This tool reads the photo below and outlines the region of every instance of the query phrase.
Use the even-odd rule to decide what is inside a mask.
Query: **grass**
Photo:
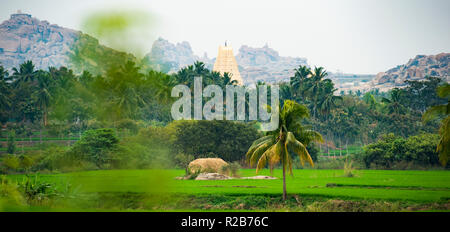
[[[422,202],[436,202],[450,200],[450,171],[422,171],[358,170],[354,171],[355,176],[351,178],[345,177],[343,170],[304,170],[294,170],[294,177],[287,177],[287,190],[288,194],[306,197],[319,197],[342,199],[375,200]],[[273,175],[279,178],[275,180],[258,180],[240,179],[216,181],[174,180],[174,177],[184,175],[184,170],[102,170],[60,174],[53,174],[41,175],[41,179],[49,182],[58,183],[69,182],[85,193],[164,193],[190,195],[233,195],[238,196],[255,195],[277,196],[281,195],[282,187],[281,170],[275,170]],[[254,176],[256,172],[252,169],[241,169],[240,176]],[[21,180],[24,175],[10,175],[11,179]],[[270,175],[269,170],[263,170],[257,175]]]

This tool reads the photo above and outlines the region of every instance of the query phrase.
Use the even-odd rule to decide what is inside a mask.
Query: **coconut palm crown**
[[[285,100],[282,110],[279,110],[279,125],[278,129],[270,132],[265,136],[253,142],[246,155],[246,160],[253,168],[256,164],[256,172],[268,165],[269,165],[271,172],[275,165],[281,162],[283,173],[283,199],[286,200],[286,185],[285,181],[286,171],[287,169],[292,176],[292,170],[293,164],[291,154],[295,154],[299,156],[300,161],[302,165],[306,162],[313,166],[315,166],[306,146],[313,141],[323,141],[321,135],[317,132],[305,128],[301,123],[302,119],[309,117],[309,111],[305,106],[301,105],[294,101],[290,100]]]

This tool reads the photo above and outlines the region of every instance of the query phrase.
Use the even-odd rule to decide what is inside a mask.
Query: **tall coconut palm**
[[[161,102],[166,104],[172,100],[171,95],[171,91],[173,87],[177,85],[177,83],[175,77],[173,76],[151,70],[147,75],[147,81],[149,82],[150,86],[154,88],[155,94],[157,99]]]
[[[447,98],[448,101],[447,104],[439,105],[431,107],[424,113],[423,118],[424,122],[435,118],[442,117],[441,125],[439,131],[441,137],[437,147],[437,151],[439,154],[439,160],[444,167],[447,164],[450,152],[450,92],[450,84],[446,83],[446,84],[441,86],[437,88],[437,93],[439,97],[443,98]]]
[[[320,95],[320,99],[318,99],[317,105],[318,109],[324,118],[327,119],[327,115],[329,115],[332,109],[336,108],[338,103],[338,102],[342,102],[343,99],[342,96],[338,96],[334,94],[334,93],[338,90],[334,88],[334,84],[328,79],[327,79],[323,82]]]
[[[228,85],[237,85],[238,83],[238,81],[236,80],[232,80],[232,74],[227,72],[226,71],[223,75],[222,81],[220,82],[219,83],[222,88]]]
[[[0,81],[7,80],[7,79],[9,75],[8,69],[7,71],[3,66],[0,65]]]
[[[300,94],[304,90],[303,88],[306,80],[311,74],[311,70],[309,67],[305,66],[299,66],[299,68],[293,70],[295,71],[294,76],[295,77],[291,77],[290,83],[294,91],[294,95],[296,96]]]
[[[144,90],[144,75],[139,72],[139,67],[133,62],[129,61],[117,69],[113,69],[108,72],[107,77],[108,85],[106,91],[108,91],[107,96],[116,117],[115,119],[131,118],[135,118],[137,114],[137,109],[143,107],[148,101],[148,97]]]
[[[37,72],[33,63],[31,63],[33,62],[29,60],[20,65],[19,69],[18,69],[14,67],[12,70],[13,70],[13,74],[12,77],[14,81],[16,86],[23,83],[28,82],[32,82],[35,80],[37,73]]]
[[[285,100],[283,108],[279,111],[279,128],[269,133],[265,136],[253,142],[246,155],[246,160],[250,165],[252,167],[256,165],[256,172],[263,168],[268,164],[271,171],[277,163],[281,162],[283,174],[283,200],[286,200],[287,196],[286,187],[286,171],[289,170],[289,172],[292,176],[292,159],[290,154],[293,153],[298,155],[303,166],[306,161],[312,166],[314,165],[313,161],[306,147],[308,143],[315,140],[318,141],[322,141],[321,135],[317,132],[305,129],[301,124],[301,120],[309,116],[308,109],[304,106],[290,100]]]
[[[51,80],[48,74],[44,72],[40,72],[38,79],[37,104],[43,114],[43,122],[44,126],[47,126],[48,116],[48,110],[50,103],[51,97],[51,93],[50,88]]]
[[[5,70],[3,66],[0,66],[0,109],[4,110],[10,107],[11,104],[10,99],[10,85],[5,81],[9,79],[8,78],[9,74],[7,70]]]
[[[313,116],[316,117],[318,104],[318,101],[321,90],[322,85],[322,81],[328,74],[323,67],[315,67],[311,74],[312,82],[310,87],[309,85],[308,92],[309,94],[311,99],[313,99]]]
[[[391,114],[395,113],[397,114],[401,114],[405,112],[405,108],[401,103],[401,97],[402,93],[400,89],[399,88],[395,88],[391,90],[390,95],[390,99],[382,97],[382,102],[386,104],[387,106],[388,113]]]

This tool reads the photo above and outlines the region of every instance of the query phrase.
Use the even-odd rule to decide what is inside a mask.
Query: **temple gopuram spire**
[[[233,54],[233,52],[232,47],[227,45],[227,41],[225,41],[225,46],[219,46],[218,55],[213,68],[213,71],[219,72],[222,75],[226,72],[230,74],[231,76],[231,80],[236,80],[238,83],[238,85],[243,85],[244,83],[242,78],[239,72],[237,62]]]

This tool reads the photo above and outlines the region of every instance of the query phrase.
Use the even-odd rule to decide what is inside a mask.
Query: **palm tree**
[[[13,70],[13,74],[12,77],[16,84],[16,86],[23,83],[28,82],[33,82],[35,79],[37,72],[33,63],[31,63],[33,62],[29,60],[20,65],[19,70],[18,69],[14,67],[12,70]]]
[[[377,103],[375,98],[370,92],[366,92],[368,93],[365,93],[363,97],[363,101],[369,105],[369,109],[373,110],[377,107],[376,106]]]
[[[0,81],[7,80],[8,76],[9,76],[9,72],[2,66],[0,64]]]
[[[155,89],[155,93],[158,100],[163,103],[167,103],[171,101],[172,100],[171,95],[171,91],[173,87],[177,85],[177,83],[174,77],[174,76],[169,75],[151,70],[147,75],[147,81],[149,81],[151,86]]]
[[[5,70],[3,66],[0,66],[0,109],[4,110],[6,112],[5,108],[6,109],[9,108],[11,104],[10,99],[10,89],[8,83],[5,81],[9,79],[8,78],[9,74],[7,70]]]
[[[321,90],[322,85],[322,81],[328,74],[323,67],[315,67],[311,74],[312,82],[311,86],[309,86],[308,91],[310,95],[310,96],[313,100],[313,116],[316,117],[318,102],[319,94]]]
[[[322,137],[319,133],[304,128],[301,123],[301,120],[309,116],[308,109],[304,106],[297,103],[291,100],[286,100],[283,107],[279,113],[279,128],[269,133],[265,136],[253,142],[246,155],[246,160],[252,168],[256,163],[256,172],[263,168],[268,164],[271,171],[272,171],[275,164],[281,162],[283,174],[283,200],[286,200],[287,196],[286,189],[286,170],[287,168],[292,176],[292,159],[289,153],[294,153],[299,156],[301,164],[304,165],[305,161],[309,163],[312,167],[314,164],[311,157],[306,147],[311,141],[321,141]]]
[[[47,126],[48,110],[48,108],[50,104],[51,96],[50,89],[50,85],[51,81],[49,76],[47,73],[41,72],[37,80],[39,80],[38,81],[37,104],[43,113],[43,122],[44,126]]]
[[[334,84],[333,83],[330,79],[325,79],[322,83],[320,98],[317,103],[318,109],[323,116],[327,117],[328,114],[330,114],[331,110],[337,107],[338,102],[343,100],[342,96],[336,96],[334,93],[338,90],[334,88]]]
[[[111,104],[111,107],[114,112],[115,119],[131,118],[135,118],[137,114],[137,109],[143,107],[148,101],[148,97],[143,90],[144,86],[144,75],[139,72],[139,67],[133,62],[129,61],[117,69],[111,69],[107,75],[107,85],[105,90],[107,91],[108,100]]]
[[[439,97],[443,98],[447,98],[448,101],[447,104],[439,105],[431,107],[424,113],[423,118],[425,122],[435,118],[442,117],[446,117],[441,120],[442,124],[439,130],[439,133],[441,137],[437,147],[437,151],[439,154],[439,160],[444,167],[447,164],[450,151],[450,91],[450,84],[447,83],[437,88],[437,93]]]
[[[398,88],[394,88],[390,93],[390,99],[382,97],[382,102],[387,104],[388,113],[390,114],[397,113],[395,114],[400,114],[404,113],[404,108],[402,104],[400,103],[401,101],[401,95],[402,93],[400,89]]]
[[[302,90],[303,92],[304,85],[307,78],[310,77],[311,73],[311,69],[309,67],[305,66],[299,66],[299,68],[293,70],[295,71],[294,76],[295,77],[291,77],[290,83],[292,87],[294,90],[294,94],[296,97],[299,93],[300,95]]]
[[[228,85],[236,85],[238,84],[237,80],[232,80],[232,74],[231,74],[227,72],[226,71],[223,75],[223,78],[221,82],[219,82],[219,83],[222,88]]]

